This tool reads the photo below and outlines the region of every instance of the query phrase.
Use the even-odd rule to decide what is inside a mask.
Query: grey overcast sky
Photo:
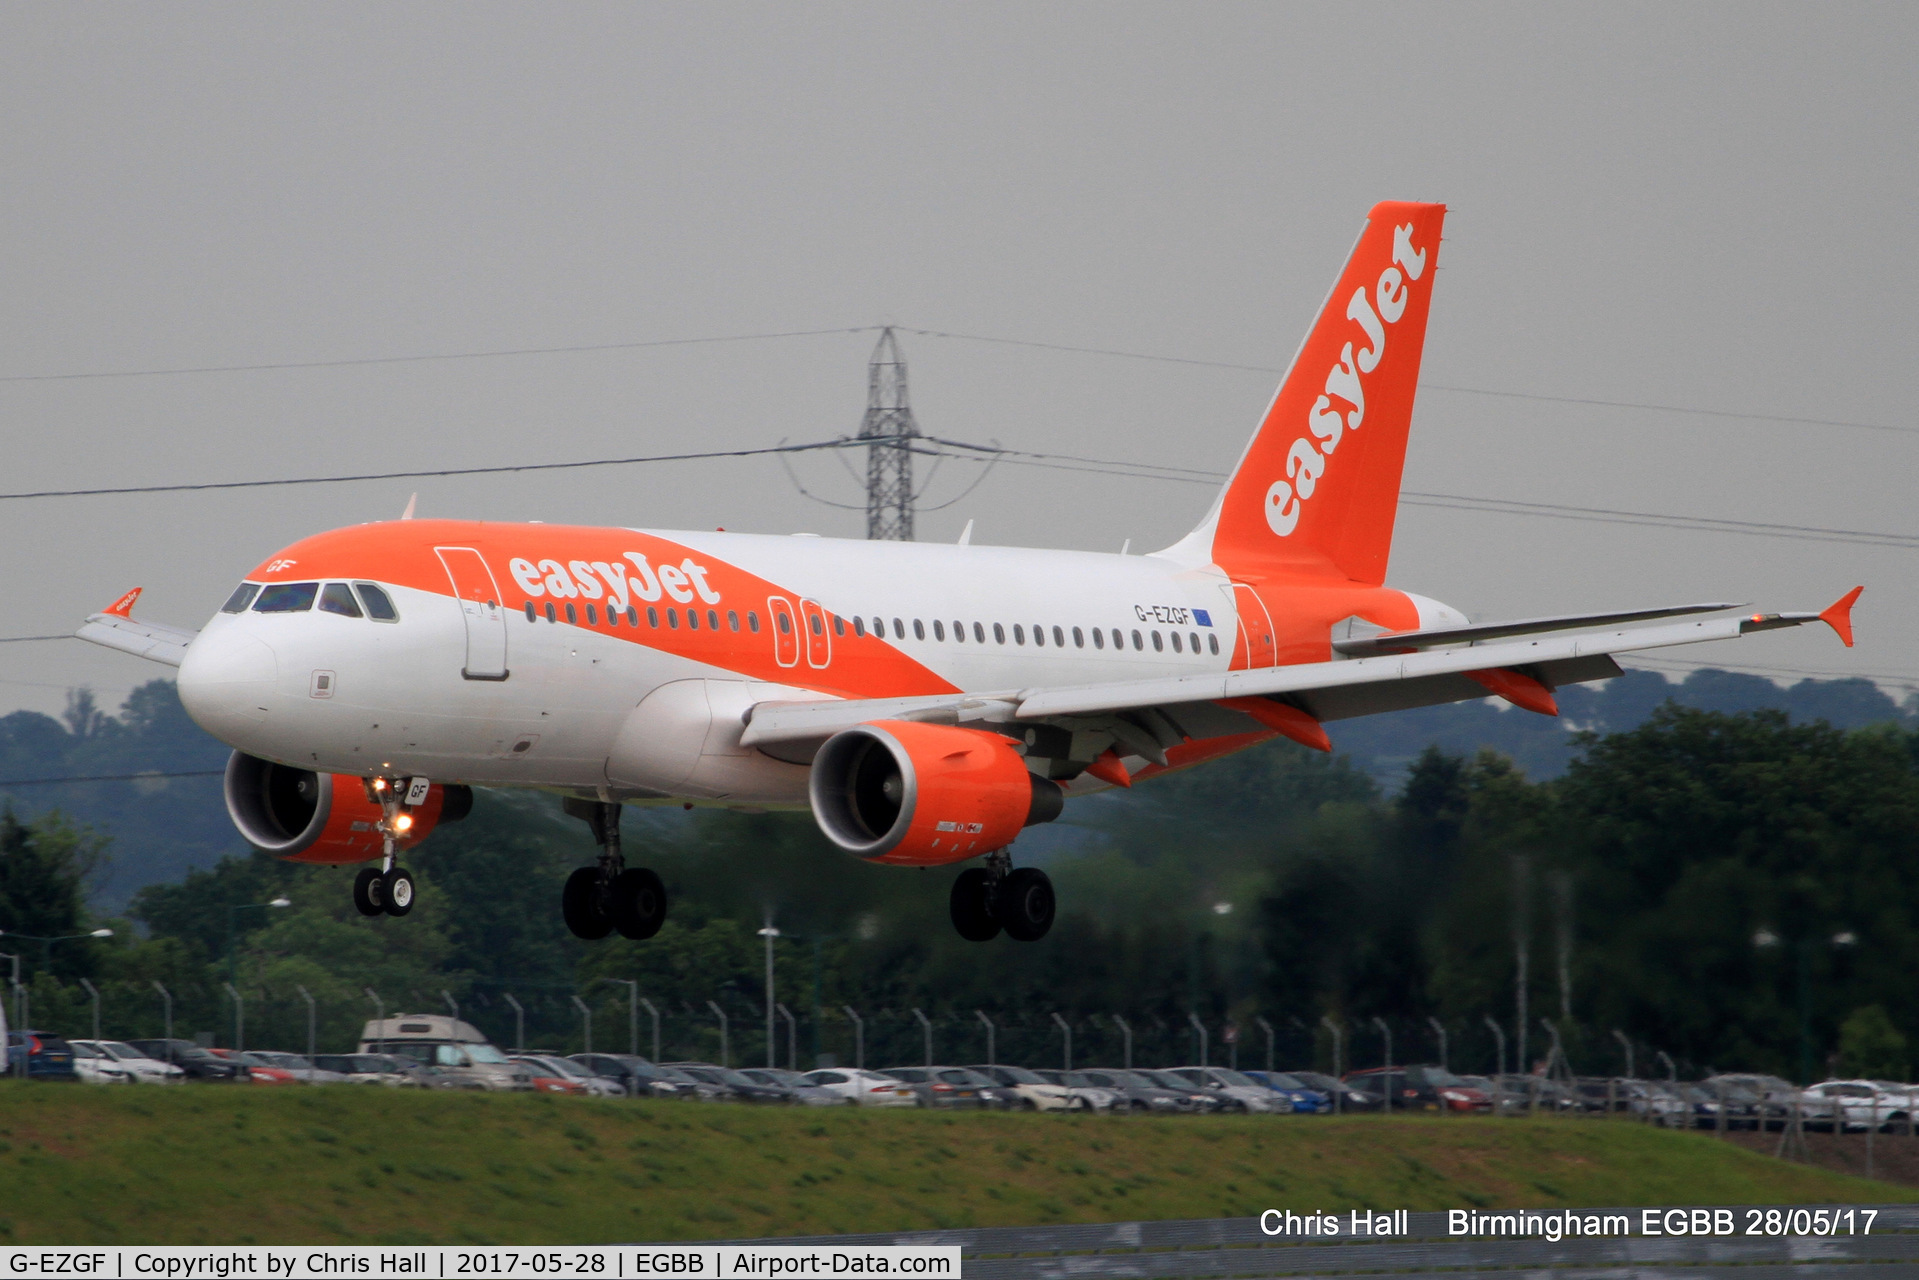
[[[0,7],[0,433],[4,492],[582,459],[828,438],[857,428],[873,332],[597,352],[239,372],[53,379],[52,375],[363,359],[849,328],[879,324],[1256,366],[1284,365],[1375,200],[1439,200],[1451,206],[1406,480],[1408,491],[1914,536],[1919,270],[1919,8],[1909,4],[974,4],[7,4]],[[861,516],[802,498],[774,458],[538,474],[145,496],[0,501],[0,636],[61,633],[136,583],[152,619],[197,627],[253,563],[311,531],[396,515],[417,488],[421,514],[860,535]],[[1913,543],[1893,547],[1410,506],[1402,506],[1391,580],[1488,618],[1720,598],[1815,610],[1863,581],[1857,650],[1807,628],[1676,656],[1919,684]],[[1217,470],[1233,461],[1276,382],[1274,374],[905,334],[914,406],[925,431],[1028,449]],[[921,536],[1021,545],[1153,549],[1184,533],[1211,499],[1202,485],[1001,465],[959,503],[921,516]],[[66,686],[88,682],[108,705],[165,668],[70,641],[0,645],[0,708],[59,709]],[[793,462],[808,490],[853,504],[861,492],[830,456]],[[979,468],[949,462],[925,495],[928,506],[957,498]],[[1697,408],[1731,416],[1562,402],[1569,399]]]

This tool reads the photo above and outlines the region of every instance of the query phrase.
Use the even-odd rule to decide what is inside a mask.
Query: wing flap
[[[1420,649],[1433,645],[1469,643],[1566,630],[1616,626],[1621,624],[1742,608],[1738,603],[1702,603],[1601,614],[1566,615],[1470,625],[1465,627],[1403,632],[1386,632],[1368,636],[1336,639],[1332,646],[1336,652],[1353,657]]]

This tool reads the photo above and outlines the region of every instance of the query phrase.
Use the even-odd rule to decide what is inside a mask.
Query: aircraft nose
[[[211,734],[227,739],[234,731],[254,726],[266,718],[278,674],[277,656],[269,644],[239,625],[209,628],[194,639],[178,671],[177,684],[179,696],[190,716]]]

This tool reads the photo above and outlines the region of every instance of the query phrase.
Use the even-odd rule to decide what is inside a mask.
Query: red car
[[[1377,1098],[1385,1095],[1393,1111],[1491,1112],[1493,1102],[1484,1091],[1468,1084],[1446,1069],[1436,1065],[1411,1065],[1402,1067],[1366,1069],[1347,1073],[1342,1079],[1351,1087]]]

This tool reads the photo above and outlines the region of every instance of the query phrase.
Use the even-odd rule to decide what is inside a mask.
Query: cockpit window
[[[263,588],[252,610],[258,612],[269,613],[309,611],[312,607],[319,590],[319,584],[314,582],[269,585]]]
[[[235,590],[220,610],[226,613],[235,614],[245,611],[260,589],[258,584],[243,582]]]
[[[319,610],[353,618],[362,617],[362,612],[349,587],[344,583],[327,583],[320,594]]]
[[[386,592],[381,588],[371,583],[361,582],[355,584],[366,607],[366,612],[373,620],[385,622],[394,622],[398,620],[397,610]]]

